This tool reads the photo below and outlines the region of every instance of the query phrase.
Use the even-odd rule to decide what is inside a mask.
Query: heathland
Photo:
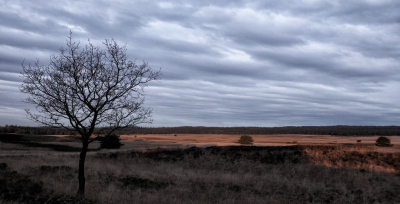
[[[388,147],[378,147],[374,145],[377,136],[347,136],[292,134],[268,135],[251,135],[254,140],[254,145],[244,146],[238,143],[240,135],[220,134],[151,134],[121,135],[123,146],[119,149],[101,149],[98,142],[92,142],[86,162],[86,200],[80,200],[74,196],[77,191],[78,156],[81,144],[77,136],[63,135],[37,135],[2,133],[0,137],[0,203],[152,203],[400,203],[400,136],[388,136],[394,146]]]

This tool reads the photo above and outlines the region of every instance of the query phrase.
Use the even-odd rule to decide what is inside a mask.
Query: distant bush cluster
[[[254,143],[252,142],[254,142],[252,137],[248,135],[242,135],[239,140],[238,142],[241,144],[246,145],[250,145]]]
[[[390,139],[389,139],[386,137],[380,136],[382,137],[379,137],[376,141],[375,145],[378,146],[384,147],[388,147],[392,146]]]
[[[103,137],[98,137],[98,139],[100,142],[100,148],[105,149],[119,149],[119,148],[124,145],[120,142],[120,136],[119,136],[115,134],[111,134],[111,135]]]

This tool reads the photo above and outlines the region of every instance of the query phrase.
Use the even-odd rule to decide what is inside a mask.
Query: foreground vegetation
[[[86,170],[88,200],[81,201],[81,203],[239,203],[400,203],[400,153],[385,153],[371,152],[368,145],[333,145],[331,146],[297,146],[275,147],[238,146],[178,149],[155,149],[142,152],[136,151],[101,153],[92,153],[88,156]],[[47,198],[50,202],[57,203],[76,203],[75,196],[77,185],[76,178],[78,167],[76,162],[77,154],[66,153],[65,155],[51,154],[0,156],[0,163],[7,165],[0,171],[2,175],[0,182],[13,184],[1,189],[3,203],[33,203]],[[36,186],[25,189],[24,195],[8,194],[16,184],[23,186]],[[6,178],[13,174],[13,181]]]

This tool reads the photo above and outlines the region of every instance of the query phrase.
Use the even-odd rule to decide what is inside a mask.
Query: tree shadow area
[[[0,142],[5,143],[18,144],[22,145],[26,147],[39,148],[47,148],[55,151],[64,152],[79,152],[81,151],[81,147],[75,147],[67,145],[60,144],[42,143],[43,142],[52,142],[57,141],[58,137],[46,136],[29,136],[16,134],[12,134],[2,133],[4,134],[0,134]],[[99,149],[90,149],[87,151],[97,151],[101,149]]]

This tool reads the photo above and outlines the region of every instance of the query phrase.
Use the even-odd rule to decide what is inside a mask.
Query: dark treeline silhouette
[[[7,126],[0,127],[0,133],[14,133],[21,134],[40,135],[74,135],[77,133],[74,131],[70,131],[62,128],[42,127],[33,127],[25,126],[9,125],[5,125]]]
[[[276,127],[207,127],[199,126],[195,127],[191,126],[185,126],[181,127],[134,127],[116,131],[117,134],[232,134],[236,135],[245,134],[253,135],[260,134],[299,134],[322,135],[353,136],[374,135],[386,136],[400,135],[400,126],[298,126]],[[0,127],[0,133],[12,133],[38,135],[74,135],[76,132],[60,128],[42,127],[31,127],[11,125],[7,125],[4,127]]]

